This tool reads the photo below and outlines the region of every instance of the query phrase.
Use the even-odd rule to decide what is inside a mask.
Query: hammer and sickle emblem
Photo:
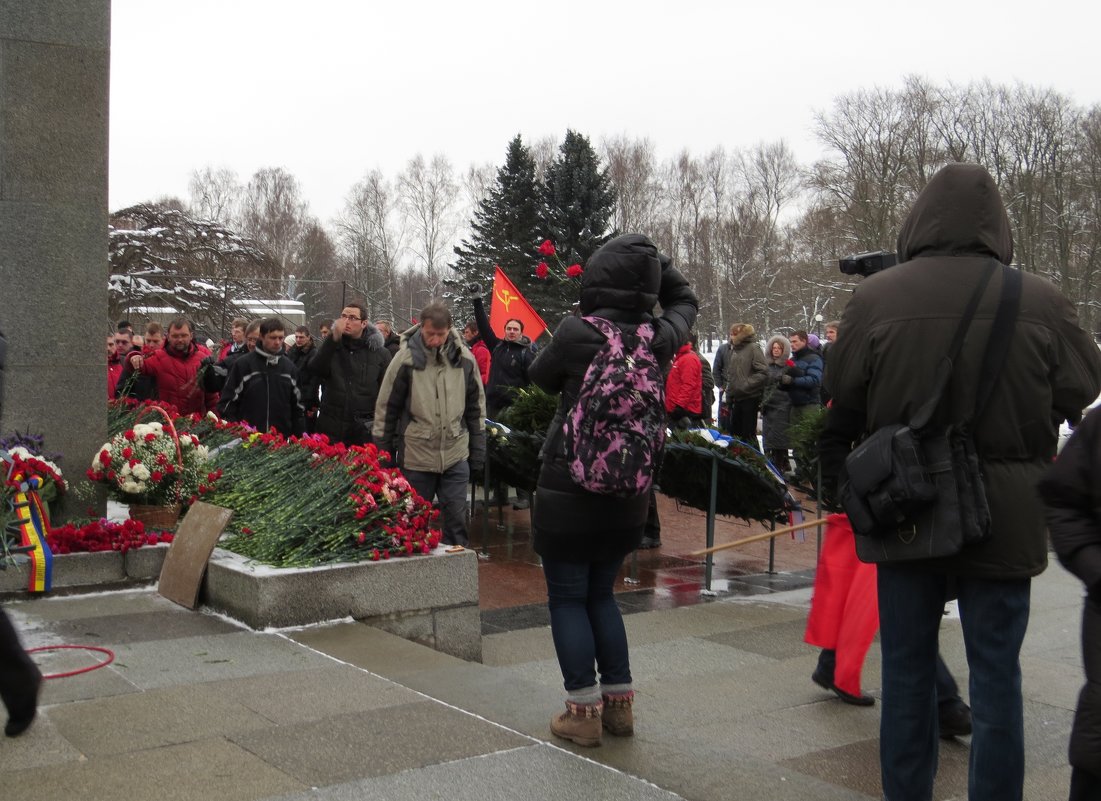
[[[519,296],[513,294],[507,289],[495,292],[496,297],[501,301],[505,308],[508,313],[511,302],[519,297]]]

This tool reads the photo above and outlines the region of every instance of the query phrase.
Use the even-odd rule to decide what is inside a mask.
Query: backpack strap
[[[611,339],[616,336],[622,339],[622,333],[618,326],[605,318],[594,316],[583,316],[581,319],[588,323],[602,333],[606,338]],[[653,326],[649,321],[638,326],[634,334],[649,346],[652,341],[654,334],[654,330]]]

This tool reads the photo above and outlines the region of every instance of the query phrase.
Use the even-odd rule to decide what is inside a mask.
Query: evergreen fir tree
[[[475,211],[471,236],[454,249],[458,259],[452,266],[456,272],[450,282],[460,282],[462,300],[455,304],[455,314],[460,326],[472,317],[471,303],[465,298],[465,286],[473,281],[482,284],[486,293],[486,309],[488,314],[495,266],[499,266],[526,297],[529,284],[523,282],[524,276],[532,276],[535,263],[535,250],[540,240],[540,203],[534,160],[519,134],[509,143],[505,165],[498,170],[495,186]],[[539,307],[528,297],[538,312]]]
[[[615,191],[606,167],[602,168],[598,157],[587,137],[568,129],[565,139],[554,162],[547,169],[543,191],[543,209],[548,237],[553,241],[564,264],[579,263],[583,266],[594,251],[610,239],[614,233],[610,230],[616,199]]]

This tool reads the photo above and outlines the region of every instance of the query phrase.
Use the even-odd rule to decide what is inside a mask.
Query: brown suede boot
[[[604,708],[602,715],[602,727],[614,736],[633,736],[633,705],[634,691],[629,691],[625,693],[605,694],[602,697]]]
[[[551,725],[551,730],[553,734],[585,747],[592,747],[601,745],[602,728],[601,723],[602,703],[582,704],[566,701],[567,711],[552,718]]]

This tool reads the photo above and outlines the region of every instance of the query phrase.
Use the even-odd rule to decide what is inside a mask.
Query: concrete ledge
[[[54,555],[53,561],[51,593],[90,592],[151,583],[157,579],[169,546],[162,544],[129,550],[126,554],[115,551]],[[0,572],[0,597],[16,597],[28,594],[27,589],[30,577],[30,562],[24,559]]]
[[[274,568],[216,548],[209,564],[200,598],[205,605],[256,628],[296,626],[351,617],[463,659],[481,661],[481,646],[477,554],[472,550],[448,555],[440,549],[429,555],[398,558],[376,562],[344,563],[312,568]]]

